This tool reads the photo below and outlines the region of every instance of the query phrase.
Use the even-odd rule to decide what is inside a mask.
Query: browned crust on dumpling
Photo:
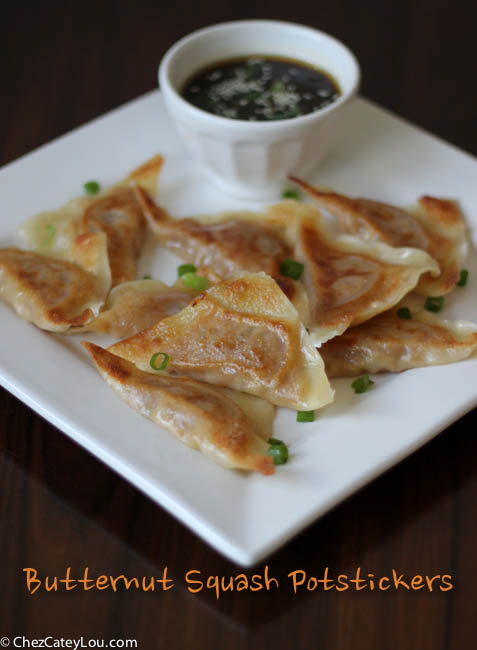
[[[82,217],[82,227],[89,232],[103,231],[107,237],[109,259],[113,286],[136,278],[136,263],[145,238],[146,224],[141,207],[136,200],[133,189],[128,187],[119,187],[113,192],[99,198],[86,209]]]
[[[422,276],[420,283],[424,295],[444,295],[454,287],[459,277],[459,269],[458,238],[465,240],[464,223],[463,216],[456,202],[429,196],[422,196],[417,203],[424,213],[421,217],[418,213],[413,214],[401,208],[387,204],[362,198],[352,198],[333,192],[321,191],[302,180],[292,176],[290,178],[312,196],[317,202],[319,206],[329,211],[346,231],[369,240],[377,239],[393,246],[418,248],[425,251],[439,263],[441,274],[436,278],[427,273]]]
[[[439,322],[438,317],[414,315],[411,319],[399,318],[396,308],[355,327],[350,328],[340,336],[328,341],[321,346],[320,353],[324,361],[328,377],[338,377],[355,376],[365,372],[374,373],[389,371],[398,372],[412,368],[447,363],[464,359],[471,355],[477,348],[477,332],[471,332],[461,338],[457,337],[445,322]]]
[[[43,256],[36,253],[11,248],[0,250],[0,295],[13,306],[19,315],[43,329],[61,331],[73,326],[84,326],[93,316],[91,309],[83,307],[95,290],[95,281],[93,276],[76,264]]]
[[[228,463],[238,468],[254,470],[267,475],[274,474],[274,466],[272,458],[266,454],[267,444],[253,432],[245,414],[237,404],[218,389],[186,377],[172,377],[163,373],[153,375],[139,370],[131,363],[89,342],[81,343],[90,354],[103,377],[125,402],[155,422],[166,428],[189,446],[201,448],[201,441],[190,437],[190,434],[197,434],[201,427],[204,431],[204,441],[206,448],[212,446],[225,457]],[[174,412],[180,414],[180,418],[175,418]],[[187,430],[195,426],[198,430]]]

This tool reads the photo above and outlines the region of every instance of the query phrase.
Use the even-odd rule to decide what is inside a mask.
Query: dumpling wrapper
[[[68,260],[72,241],[80,234],[87,233],[104,232],[107,238],[107,253],[111,268],[112,286],[136,279],[136,263],[143,244],[146,232],[146,222],[133,190],[133,184],[143,187],[150,191],[154,191],[163,161],[162,156],[156,156],[135,170],[123,181],[98,195],[81,197],[72,200],[58,210],[41,213],[30,219],[21,226],[20,233],[29,248],[45,255]],[[47,230],[54,227],[54,236],[49,239]]]
[[[246,399],[240,405],[230,397],[230,393],[187,377],[176,377],[163,373],[150,374],[137,369],[133,364],[91,343],[81,342],[94,360],[98,370],[108,385],[132,408],[167,430],[188,446],[198,449],[218,464],[226,467],[257,471],[267,475],[274,473],[273,459],[268,455],[268,444],[256,431],[256,411],[250,420],[243,409]],[[259,409],[265,405],[269,422],[274,410],[269,404],[254,405]]]
[[[366,242],[356,237],[337,233],[331,228],[313,205],[296,203],[292,214],[297,215],[296,224],[294,257],[305,265],[303,279],[308,293],[310,308],[310,317],[308,326],[312,340],[318,346],[330,339],[341,334],[349,327],[365,321],[397,304],[403,297],[415,287],[423,273],[430,272],[438,275],[439,269],[437,262],[422,250],[411,248],[394,248],[380,242]]]
[[[468,250],[468,238],[464,217],[457,203],[449,200],[426,196],[420,198],[416,207],[409,211],[383,203],[361,198],[352,198],[332,192],[321,191],[294,177],[289,177],[307,191],[314,199],[318,206],[326,210],[336,218],[341,226],[349,233],[356,235],[366,241],[381,241],[392,246],[417,248],[425,251],[438,262],[441,271],[439,276],[433,277],[427,273],[421,277],[415,290],[423,296],[438,296],[447,294],[455,285],[459,277],[459,272]]]
[[[106,299],[111,283],[110,270],[106,252],[106,239],[103,233],[81,235],[74,240],[70,250],[71,261],[46,257],[33,252],[10,248],[0,250],[0,296],[14,308],[18,315],[45,330],[63,333],[73,327],[82,327],[94,319]]]
[[[153,325],[163,318],[177,313],[187,306],[197,293],[177,286],[168,286],[157,280],[139,280],[120,284],[111,291],[101,313],[84,330],[107,334],[115,338],[123,338],[131,336]]]
[[[334,395],[324,371],[323,363],[299,318],[296,310],[272,278],[263,273],[252,274],[242,273],[221,282],[196,297],[187,307],[177,314],[159,321],[155,326],[110,347],[110,351],[134,363],[141,369],[151,372],[149,362],[155,352],[165,352],[170,356],[168,371],[187,375],[203,381],[259,396],[277,405],[299,410],[314,410],[332,401]]]
[[[174,219],[162,208],[154,203],[148,193],[141,187],[135,187],[136,195],[153,232],[160,243],[186,261],[193,264],[197,267],[206,266],[221,277],[226,278],[240,271],[255,272],[265,272],[273,278],[298,310],[303,319],[306,312],[306,295],[301,285],[290,278],[280,274],[279,268],[282,261],[292,257],[292,248],[284,238],[283,223],[271,220],[266,213],[244,211],[228,212],[216,215],[198,215],[193,218]]]
[[[382,314],[356,327],[350,328],[341,336],[328,341],[320,349],[329,377],[350,377],[364,373],[397,372],[413,368],[451,363],[468,358],[477,350],[477,325],[463,321],[448,321],[417,306],[413,295],[404,299],[401,306],[409,306],[412,316],[411,320],[400,318],[397,314],[397,308]]]

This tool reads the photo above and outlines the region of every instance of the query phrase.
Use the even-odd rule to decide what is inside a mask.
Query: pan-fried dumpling
[[[160,321],[153,327],[110,347],[110,351],[134,363],[143,370],[151,371],[149,363],[153,354],[159,351],[167,353],[170,357],[168,370],[214,384],[257,395],[275,404],[298,410],[313,410],[332,401],[333,393],[324,372],[323,364],[293,306],[272,278],[263,273],[253,274],[243,273],[219,283],[197,297],[181,312]]]
[[[438,262],[441,272],[439,276],[433,277],[427,273],[421,277],[416,289],[421,295],[438,296],[447,294],[455,285],[458,279],[460,267],[467,253],[468,244],[464,217],[456,202],[423,195],[419,200],[417,207],[409,211],[382,203],[360,198],[355,199],[332,192],[321,191],[292,176],[294,181],[306,190],[312,196],[319,206],[333,215],[347,232],[357,235],[366,241],[381,241],[392,246],[418,248],[425,251]]]
[[[140,280],[120,284],[111,291],[108,297],[103,309],[96,319],[88,325],[87,330],[108,334],[117,339],[131,336],[142,330],[152,326],[161,319],[181,311],[193,298],[198,293],[175,286],[168,286],[157,280]]]
[[[146,191],[140,187],[136,187],[136,196],[151,227],[159,242],[186,261],[198,266],[205,265],[224,278],[241,271],[256,272],[265,272],[274,279],[301,314],[306,297],[302,286],[290,278],[280,274],[280,263],[292,256],[292,250],[277,225],[268,220],[266,214],[246,212],[230,212],[215,216],[203,215],[194,218],[172,219],[164,209],[154,203]]]
[[[274,474],[273,459],[267,454],[268,446],[264,439],[257,434],[253,422],[230,396],[220,389],[187,377],[176,377],[163,373],[150,374],[137,369],[133,364],[91,343],[83,342],[84,346],[90,354],[104,380],[129,406],[170,432],[185,444],[201,451],[217,463],[226,467],[253,470],[266,474]]]
[[[82,197],[74,199],[58,210],[42,213],[25,222],[20,231],[29,248],[46,255],[67,260],[72,240],[79,234],[86,233],[104,232],[107,238],[107,250],[112,276],[112,286],[136,279],[136,262],[144,241],[146,230],[146,223],[141,208],[136,199],[132,186],[137,185],[153,192],[163,160],[162,156],[156,156],[131,173],[125,180],[94,197]],[[54,234],[49,238],[48,233]]]
[[[106,239],[103,233],[81,235],[75,239],[71,248],[71,261],[46,257],[33,252],[10,248],[0,250],[0,296],[13,307],[21,317],[46,330],[58,332],[66,331],[73,327],[84,326],[95,318],[104,302],[111,285],[110,271],[106,251]]]
[[[386,371],[397,372],[416,367],[444,364],[465,359],[477,350],[477,326],[464,321],[449,321],[423,310],[421,305],[418,311],[411,310],[412,319],[399,318],[397,308],[382,314],[356,327],[348,329],[344,334],[325,343],[320,349],[329,377],[349,376]],[[403,300],[402,307],[411,304],[410,297]]]
[[[439,270],[437,263],[424,251],[412,248],[394,248],[380,242],[365,242],[356,237],[335,233],[312,204],[297,204],[293,212],[299,216],[296,227],[294,257],[305,265],[303,277],[310,302],[310,320],[308,325],[313,342],[318,346],[325,341],[344,332],[347,328],[365,321],[397,304],[401,298],[415,287],[421,275],[426,272],[437,274]]]

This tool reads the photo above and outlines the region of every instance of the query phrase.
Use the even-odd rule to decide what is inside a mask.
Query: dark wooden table
[[[476,411],[468,414],[423,449],[326,516],[268,561],[271,573],[283,581],[283,587],[267,592],[226,593],[217,601],[213,593],[190,594],[184,586],[184,572],[193,567],[207,575],[234,576],[238,570],[127,483],[6,392],[0,392],[0,637],[12,636],[98,639],[137,639],[139,648],[281,648],[465,650],[476,646],[477,448]],[[275,0],[254,5],[236,1],[195,3],[79,2],[18,3],[1,9],[2,97],[0,104],[0,154],[2,164],[156,86],[156,66],[166,49],[181,35],[207,24],[241,18],[278,18],[313,25],[339,37],[354,50],[363,68],[363,94],[469,152],[477,152],[475,60],[475,13],[465,1],[402,0],[398,2],[335,0],[329,3]],[[405,576],[451,574],[454,587],[451,591],[307,591],[295,594],[285,586],[287,572],[300,568],[319,578],[327,565],[332,573],[352,573],[360,566],[364,572],[388,576],[394,568]],[[87,565],[92,575],[161,576],[165,566],[176,587],[166,593],[84,590],[28,593],[22,568],[34,567],[41,576],[63,576],[68,565],[77,577]]]

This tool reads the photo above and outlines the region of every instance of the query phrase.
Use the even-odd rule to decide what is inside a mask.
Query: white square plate
[[[0,354],[0,380],[3,386],[174,515],[220,552],[241,565],[250,565],[265,557],[340,501],[420,446],[477,404],[477,358],[459,363],[379,376],[373,391],[355,396],[348,380],[333,381],[337,399],[311,424],[298,424],[294,412],[280,408],[274,434],[289,444],[291,459],[272,478],[224,470],[182,444],[124,405],[104,383],[78,344],[86,336],[64,337],[48,334],[19,319],[6,304],[0,304],[2,343]],[[156,152],[164,154],[166,162],[159,184],[159,199],[175,216],[261,206],[228,198],[211,187],[187,156],[166,113],[158,90],[118,109],[0,169],[1,200],[0,246],[10,245],[19,222],[41,210],[52,209],[81,192],[84,181],[97,178],[103,186],[113,183]],[[475,243],[477,224],[477,167],[474,159],[360,98],[344,109],[341,135],[317,171],[315,181],[342,191],[402,205],[413,203],[422,193],[458,198],[469,220]],[[445,316],[477,321],[477,264],[474,252],[466,264],[471,274],[466,289],[456,289],[446,302]],[[140,271],[172,283],[179,261],[161,249],[145,253]]]

